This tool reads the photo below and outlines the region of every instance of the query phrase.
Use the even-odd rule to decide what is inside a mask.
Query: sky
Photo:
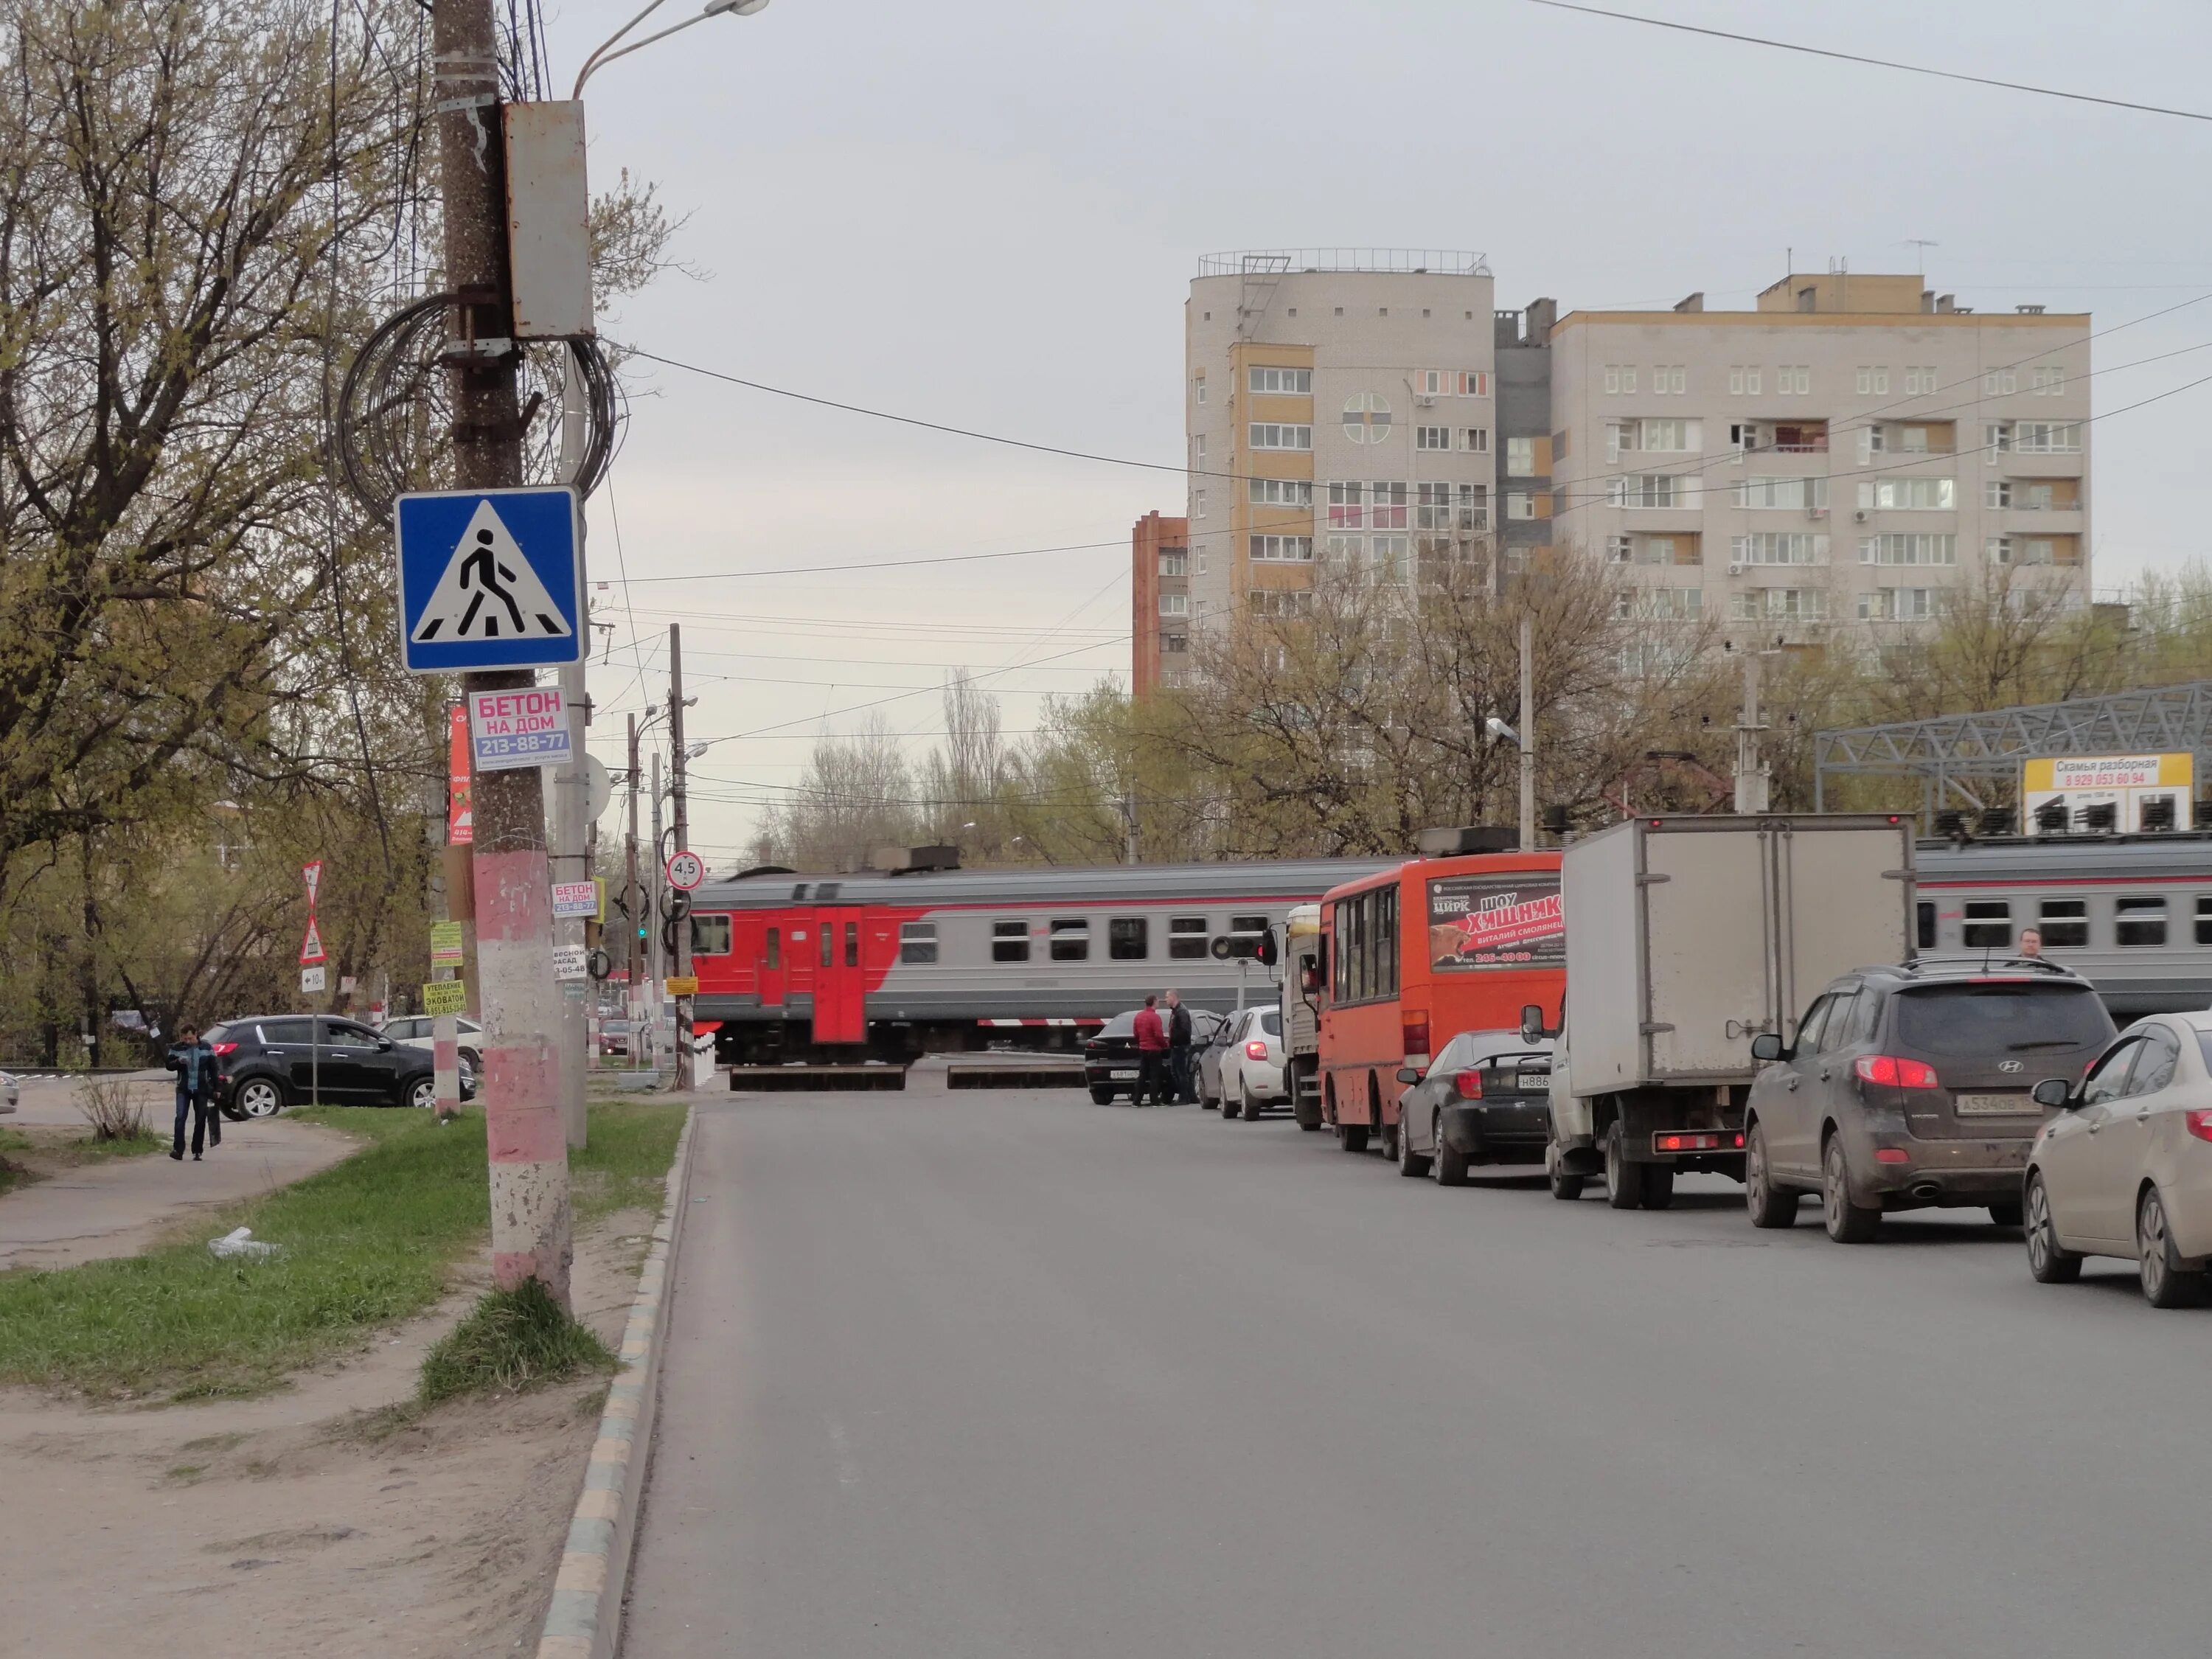
[[[1662,307],[1701,289],[1711,308],[1747,307],[1794,252],[1797,270],[1925,270],[1929,285],[1982,311],[2034,301],[2125,327],[2094,344],[2099,414],[2212,374],[2212,252],[2201,206],[2212,125],[1806,57],[1504,0],[1242,1],[776,0],[753,17],[716,16],[597,72],[586,93],[593,185],[647,178],[684,222],[672,252],[684,263],[600,324],[625,346],[793,392],[1151,465],[1077,461],[878,421],[636,362],[624,447],[589,509],[595,623],[593,752],[619,768],[623,716],[665,698],[666,629],[681,622],[694,765],[692,840],[718,870],[742,861],[760,808],[799,781],[811,744],[881,714],[920,756],[943,724],[937,688],[961,667],[1000,696],[1010,736],[1035,729],[1042,702],[1128,671],[1130,524],[1147,510],[1182,511],[1182,304],[1202,252],[1312,246],[1459,249],[1486,254],[1499,306]],[[1759,5],[1733,0],[1616,0],[1617,9],[2039,86],[2211,113],[2212,9],[2193,0],[2108,0],[2094,13],[1974,0]],[[2206,556],[2195,513],[2211,384],[2100,425],[2094,437],[2094,582],[2101,592]],[[634,0],[545,0],[558,90],[592,49],[635,12]],[[1060,550],[935,567],[784,575],[775,569],[1036,549]],[[684,17],[696,0],[668,0],[649,27]]]

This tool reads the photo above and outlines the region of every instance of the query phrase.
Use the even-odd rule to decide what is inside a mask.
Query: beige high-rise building
[[[1335,560],[1384,584],[1411,581],[1422,562],[1486,544],[1504,434],[1500,431],[1492,279],[1481,255],[1464,252],[1335,249],[1230,253],[1206,258],[1187,301],[1185,386],[1190,634],[1217,630],[1237,613],[1279,614],[1296,608],[1319,560]],[[1180,667],[1163,651],[1161,678],[1172,684]],[[1538,400],[1530,416],[1542,431],[1547,415]]]
[[[1571,311],[1551,330],[1552,475],[1550,543],[1583,547],[1618,568],[1624,611],[1713,618],[1751,638],[1810,641],[1838,629],[1933,618],[1957,590],[1993,575],[2009,584],[2057,585],[2082,605],[2090,595],[2087,502],[2090,318],[2028,307],[1988,315],[1960,309],[1917,276],[1838,273],[1788,276],[1760,295],[1755,312],[1707,312],[1696,295],[1668,312]]]

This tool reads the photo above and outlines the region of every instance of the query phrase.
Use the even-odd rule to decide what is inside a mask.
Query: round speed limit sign
[[[671,885],[680,890],[688,891],[697,887],[703,881],[706,872],[703,861],[696,853],[679,850],[670,857],[665,866],[666,875]]]

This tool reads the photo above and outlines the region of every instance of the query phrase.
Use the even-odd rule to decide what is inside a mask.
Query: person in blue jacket
[[[174,1123],[171,1158],[181,1161],[184,1154],[185,1126],[188,1111],[191,1117],[191,1154],[195,1161],[201,1159],[204,1142],[210,1148],[220,1146],[221,1133],[220,1118],[213,1105],[216,1060],[212,1048],[201,1038],[196,1027],[187,1024],[179,1031],[179,1041],[168,1049],[164,1066],[176,1074]]]

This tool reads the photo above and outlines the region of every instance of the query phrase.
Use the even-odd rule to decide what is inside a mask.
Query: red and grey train
[[[1242,975],[1248,1001],[1273,999],[1273,975],[1257,963],[1214,955],[1215,939],[1249,939],[1335,886],[1404,861],[1316,859],[1094,868],[1024,867],[817,877],[766,872],[706,884],[696,893],[692,922],[697,1021],[715,1024],[718,1058],[732,1064],[872,1057],[890,1061],[1008,1042],[1021,1048],[1074,1049],[1083,1031],[1172,986],[1196,1007],[1232,1008]],[[2048,955],[2087,975],[2123,1021],[2142,1012],[2212,1006],[2212,836],[2186,835],[1922,844],[1917,854],[1921,950],[1942,954],[2012,948],[2027,926],[2040,927]]]

